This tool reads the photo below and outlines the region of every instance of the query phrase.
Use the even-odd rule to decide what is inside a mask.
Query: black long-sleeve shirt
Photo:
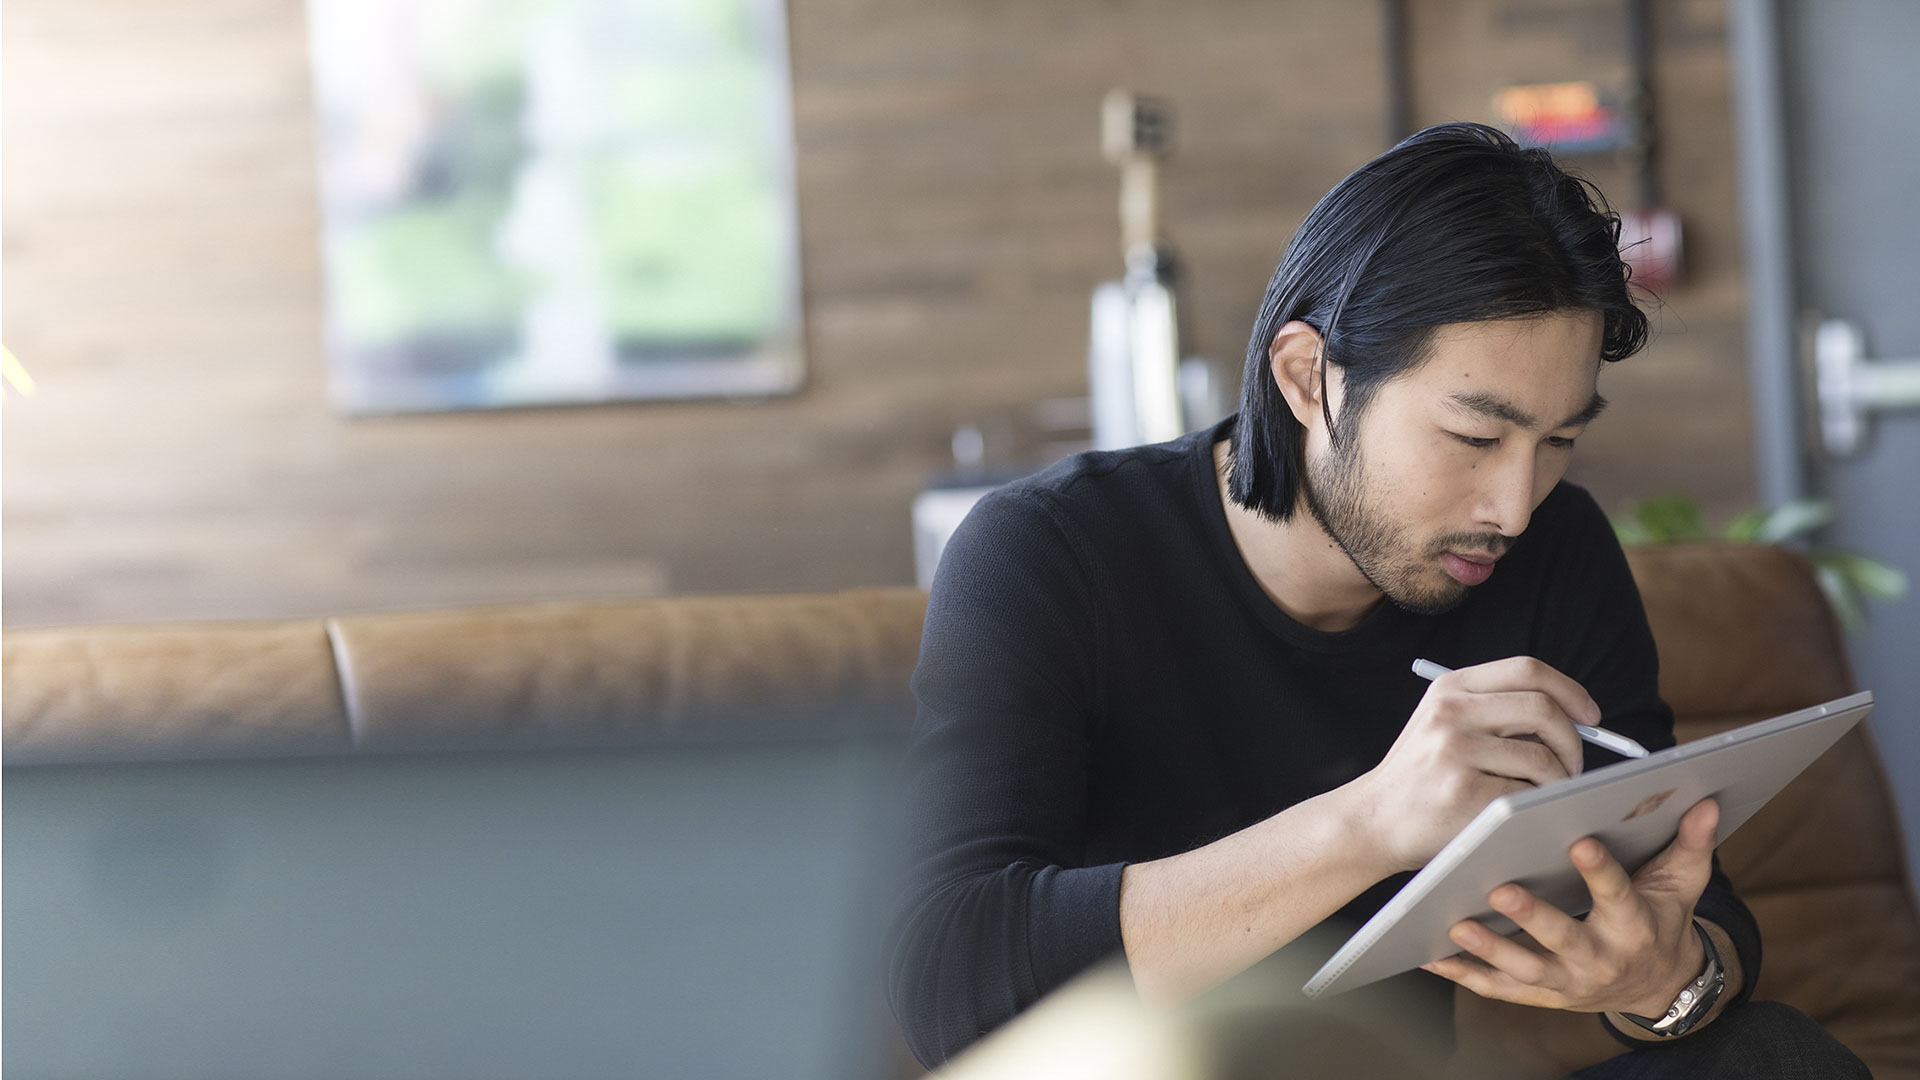
[[[1287,617],[1264,593],[1239,555],[1218,496],[1211,449],[1226,425],[1154,447],[1081,455],[988,495],[951,538],[934,583],[913,689],[919,706],[902,778],[907,815],[907,880],[889,930],[889,997],[913,1052],[935,1066],[1089,966],[1122,950],[1117,901],[1123,866],[1192,850],[1355,779],[1380,762],[1428,687],[1409,667],[1417,656],[1458,668],[1521,654],[1538,657],[1582,684],[1604,711],[1604,724],[1654,750],[1673,745],[1671,710],[1657,696],[1657,656],[1638,593],[1606,517],[1582,489],[1564,482],[1551,492],[1491,577],[1450,613],[1418,616],[1384,602],[1349,631],[1317,632]],[[1760,965],[1758,928],[1717,868],[1696,911],[1729,932],[1751,986]],[[1357,927],[1409,879],[1401,873],[1355,897],[1335,918]],[[1397,978],[1447,1009],[1452,984],[1419,970]],[[1618,759],[1589,745],[1588,768]]]

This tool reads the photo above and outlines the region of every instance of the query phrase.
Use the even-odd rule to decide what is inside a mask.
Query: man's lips
[[[1450,552],[1442,552],[1441,560],[1448,573],[1463,584],[1470,586],[1481,584],[1491,576],[1498,557],[1482,555],[1465,556]]]

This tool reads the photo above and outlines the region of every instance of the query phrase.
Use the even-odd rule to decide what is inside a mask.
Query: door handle
[[[1857,453],[1866,439],[1870,412],[1887,411],[1920,407],[1920,359],[1867,359],[1864,336],[1858,324],[1845,319],[1829,318],[1820,320],[1812,336],[1812,373],[1822,447],[1833,457],[1844,458]]]

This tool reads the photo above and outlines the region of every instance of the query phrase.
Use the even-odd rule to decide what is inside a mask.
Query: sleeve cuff
[[[1725,932],[1733,944],[1742,972],[1741,986],[1729,1004],[1729,1009],[1748,1000],[1759,977],[1762,961],[1762,946],[1757,924],[1748,908],[1730,890],[1710,882],[1695,907],[1694,914]]]
[[[1045,867],[1036,872],[1030,885],[1028,929],[1029,964],[1037,993],[1044,995],[1117,952],[1124,953],[1118,914],[1121,875],[1126,863],[1116,863],[1084,868]]]

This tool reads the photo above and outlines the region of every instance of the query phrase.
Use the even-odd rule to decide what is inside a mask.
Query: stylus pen
[[[1626,757],[1643,758],[1649,756],[1649,751],[1633,740],[1622,735],[1597,727],[1576,722],[1572,725],[1583,740]],[[1415,659],[1411,669],[1422,678],[1432,681],[1453,670],[1425,659]]]

